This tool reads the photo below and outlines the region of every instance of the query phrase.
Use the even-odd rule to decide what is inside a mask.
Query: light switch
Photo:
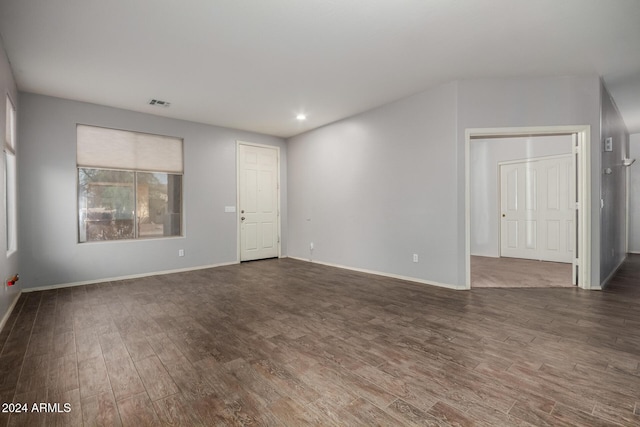
[[[234,206],[225,206],[225,212],[228,213],[232,213],[236,212],[236,207]]]

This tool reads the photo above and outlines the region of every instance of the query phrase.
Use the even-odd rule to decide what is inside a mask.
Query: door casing
[[[276,150],[277,160],[277,228],[277,246],[278,258],[281,257],[281,205],[280,166],[280,147],[237,140],[236,143],[236,184],[237,188],[236,193],[236,212],[237,234],[237,262],[241,262],[241,230],[242,224],[240,219],[241,215],[240,202],[240,175],[241,171],[240,162],[240,146],[243,145]]]
[[[584,289],[591,289],[591,256],[592,252],[591,241],[591,163],[590,143],[591,138],[589,125],[570,125],[566,126],[515,127],[495,128],[469,128],[465,130],[465,257],[466,269],[464,289],[471,289],[470,234],[471,227],[470,192],[470,145],[475,138],[558,135],[577,135],[576,147],[573,154],[578,156],[576,185],[578,194],[577,213],[578,226],[576,235],[577,245],[577,256],[575,260],[575,264],[579,271],[577,285]]]

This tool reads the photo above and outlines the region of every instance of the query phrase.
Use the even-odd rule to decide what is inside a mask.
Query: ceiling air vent
[[[172,103],[156,99],[151,99],[148,104],[151,105],[163,107],[169,107],[171,104]]]

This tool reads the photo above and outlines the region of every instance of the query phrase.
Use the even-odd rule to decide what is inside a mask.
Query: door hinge
[[[579,202],[575,202],[575,209],[578,210],[579,210],[580,206],[580,203]]]
[[[580,146],[573,146],[573,148],[572,152],[575,154],[580,154],[581,152]]]

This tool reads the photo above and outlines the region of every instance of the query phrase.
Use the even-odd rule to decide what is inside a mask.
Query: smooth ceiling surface
[[[288,137],[401,98],[450,80],[493,77],[601,75],[619,107],[631,133],[640,132],[640,0],[629,0],[263,0],[0,0],[0,34],[21,90],[194,121]],[[153,107],[146,104],[152,97],[173,103],[169,108]],[[309,120],[299,123],[294,116],[303,111]]]

